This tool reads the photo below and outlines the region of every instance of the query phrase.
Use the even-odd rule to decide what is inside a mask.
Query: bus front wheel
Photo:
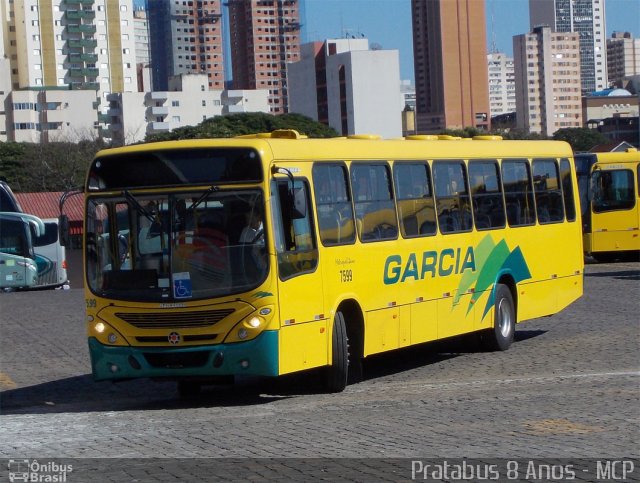
[[[498,284],[496,287],[495,300],[495,308],[493,328],[486,331],[482,334],[482,345],[486,350],[495,351],[504,351],[509,348],[514,339],[516,316],[513,299],[510,289],[505,284]]]
[[[338,311],[335,316],[333,325],[332,338],[332,364],[327,367],[326,382],[326,387],[329,392],[340,392],[344,390],[347,384],[349,360],[348,340],[345,320],[342,312]]]

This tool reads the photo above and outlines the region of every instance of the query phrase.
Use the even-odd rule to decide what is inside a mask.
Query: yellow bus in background
[[[414,136],[398,140],[382,140],[372,136],[310,140],[290,130],[236,138],[163,142],[100,151],[92,163],[86,183],[85,258],[87,324],[93,375],[97,381],[142,377],[176,379],[181,395],[193,394],[215,377],[251,374],[271,377],[324,366],[327,390],[340,391],[361,377],[363,359],[370,355],[477,331],[485,349],[506,350],[513,341],[516,322],[557,313],[583,294],[582,236],[574,162],[569,144],[551,141],[506,141],[492,137],[441,140],[433,136]]]
[[[640,153],[633,147],[624,152],[586,153],[576,154],[575,159],[579,184],[582,211],[584,252],[601,262],[612,261],[618,258],[628,258],[636,260],[640,259],[640,192],[638,183],[640,166]]]

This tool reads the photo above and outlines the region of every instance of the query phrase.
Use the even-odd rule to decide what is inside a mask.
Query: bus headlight
[[[128,344],[125,338],[114,328],[106,322],[99,320],[88,324],[88,336],[96,338],[102,345],[114,345],[119,346]]]
[[[239,342],[253,339],[259,335],[267,326],[267,320],[262,315],[252,315],[239,322],[231,331],[225,340],[225,342]]]
[[[94,325],[94,329],[97,333],[102,334],[105,330],[106,327],[104,323],[100,322],[98,322]]]
[[[115,344],[117,341],[118,337],[114,333],[110,333],[107,339],[110,344]]]

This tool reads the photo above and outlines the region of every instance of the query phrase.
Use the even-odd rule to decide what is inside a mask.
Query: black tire
[[[490,351],[507,351],[514,340],[516,317],[515,307],[510,289],[505,284],[498,284],[496,287],[495,300],[494,323],[492,328],[482,333],[481,339],[483,348]]]
[[[345,321],[343,314],[338,311],[335,316],[333,325],[332,336],[332,364],[326,368],[326,387],[328,391],[336,393],[344,390],[347,384],[349,368],[349,359],[348,340]]]
[[[604,252],[593,254],[592,253],[591,257],[599,263],[611,263],[615,261],[619,256],[617,253]]]
[[[196,398],[200,395],[201,385],[200,383],[186,380],[178,381],[177,386],[178,392],[180,399],[187,400]]]

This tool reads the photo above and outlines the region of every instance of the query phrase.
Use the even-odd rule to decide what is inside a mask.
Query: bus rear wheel
[[[496,285],[494,320],[493,328],[482,333],[482,345],[484,349],[491,351],[504,351],[508,349],[512,343],[514,339],[516,316],[513,297],[509,288],[503,284]]]
[[[329,392],[340,392],[344,390],[347,384],[348,377],[349,357],[349,353],[348,340],[344,315],[339,310],[335,316],[333,325],[332,338],[332,364],[326,368],[326,387]]]

